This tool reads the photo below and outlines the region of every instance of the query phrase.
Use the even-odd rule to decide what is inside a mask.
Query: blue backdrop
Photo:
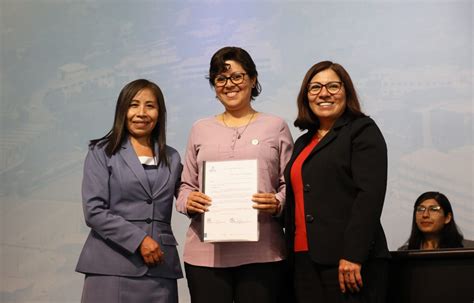
[[[327,59],[341,63],[350,73],[360,94],[364,111],[375,119],[383,131],[389,147],[389,183],[383,218],[391,249],[397,249],[408,237],[414,200],[422,192],[433,189],[443,192],[453,201],[456,219],[467,238],[474,238],[473,123],[473,6],[471,1],[408,1],[242,1],[206,0],[195,1],[69,0],[0,0],[0,229],[0,302],[79,302],[83,276],[74,272],[75,263],[88,231],[83,220],[80,191],[83,161],[89,139],[103,136],[111,127],[116,99],[121,88],[131,80],[144,77],[156,82],[163,89],[168,109],[168,143],[183,153],[191,125],[197,119],[223,111],[205,77],[211,55],[222,46],[235,45],[247,49],[256,62],[264,92],[255,101],[256,109],[283,116],[291,126],[296,114],[295,99],[304,74],[312,64]],[[173,223],[181,248],[188,220],[176,212]],[[180,282],[180,302],[189,302],[185,279]],[[301,134],[293,127],[294,139]]]

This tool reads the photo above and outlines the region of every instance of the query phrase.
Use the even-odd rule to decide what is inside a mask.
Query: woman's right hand
[[[209,210],[208,209],[208,208],[211,204],[211,198],[203,193],[195,191],[190,193],[187,198],[186,207],[188,214],[203,213]]]

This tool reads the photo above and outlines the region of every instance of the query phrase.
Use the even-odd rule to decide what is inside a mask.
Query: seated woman
[[[419,196],[414,205],[413,219],[411,235],[406,244],[399,248],[398,250],[416,249],[429,250],[444,248],[453,248],[472,247],[473,241],[464,240],[461,232],[456,225],[452,208],[448,199],[444,194],[437,192],[426,192]]]

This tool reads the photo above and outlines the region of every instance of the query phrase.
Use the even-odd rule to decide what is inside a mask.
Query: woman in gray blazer
[[[113,127],[104,137],[91,141],[85,162],[82,189],[84,215],[86,223],[91,229],[78,261],[76,271],[86,274],[81,302],[178,302],[177,287],[177,279],[183,277],[177,250],[177,244],[170,225],[172,211],[173,197],[177,194],[182,168],[180,157],[176,150],[166,145],[166,109],[162,92],[157,85],[147,80],[140,79],[127,84],[121,91],[117,102]]]

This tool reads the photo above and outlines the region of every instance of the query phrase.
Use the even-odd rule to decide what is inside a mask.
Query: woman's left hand
[[[341,292],[345,293],[347,288],[351,293],[358,292],[363,287],[363,283],[362,279],[361,272],[362,265],[358,263],[354,263],[344,259],[339,260],[338,274],[338,278],[340,286]]]
[[[163,262],[164,256],[164,254],[160,247],[160,246],[154,239],[149,236],[146,236],[143,240],[139,247],[139,251],[146,265],[150,266],[151,267],[158,265],[158,264]]]
[[[253,206],[254,209],[272,214],[274,215],[279,213],[281,205],[276,196],[274,193],[257,193],[252,196],[252,201],[256,203]]]

